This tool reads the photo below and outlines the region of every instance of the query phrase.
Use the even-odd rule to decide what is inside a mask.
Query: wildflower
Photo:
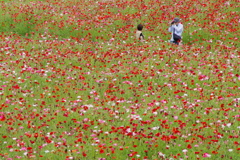
[[[164,158],[165,156],[166,155],[161,152],[158,152],[158,154],[159,156]]]
[[[45,153],[49,153],[49,150],[46,150]]]
[[[228,122],[227,127],[230,127],[231,125],[231,123],[229,123]]]
[[[203,157],[211,157],[211,155],[207,153],[205,153],[204,152]]]

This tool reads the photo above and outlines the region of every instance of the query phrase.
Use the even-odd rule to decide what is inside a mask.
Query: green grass
[[[84,2],[74,1],[59,1],[50,0],[45,2],[37,1],[16,1],[1,2],[0,32],[1,50],[0,61],[1,73],[0,84],[0,116],[4,115],[6,119],[1,118],[0,131],[0,159],[16,158],[29,159],[68,159],[72,157],[76,159],[97,159],[101,158],[112,159],[161,159],[160,152],[164,154],[166,159],[190,159],[203,158],[204,153],[211,154],[210,159],[238,159],[239,151],[236,144],[238,133],[238,114],[235,99],[239,97],[238,89],[239,85],[237,47],[239,43],[235,38],[239,37],[236,31],[238,22],[233,20],[239,7],[220,4],[208,6],[201,11],[201,3],[194,5],[195,2],[182,3],[176,11],[172,7],[175,2],[169,1],[154,2],[150,1],[107,2],[99,1]],[[184,25],[183,40],[183,45],[177,46],[167,43],[171,36],[167,31],[170,22],[176,13],[181,18]],[[142,43],[134,39],[136,27],[140,23],[144,24],[144,34],[147,40]],[[139,14],[139,5],[146,5],[146,10]],[[214,1],[201,1],[207,4]],[[34,137],[35,133],[39,133],[38,138]],[[176,136],[169,139],[163,137]],[[200,78],[207,75],[207,79]],[[187,149],[186,155],[182,152]],[[83,152],[88,155],[83,157]],[[132,158],[130,154],[136,154]],[[102,148],[104,153],[99,152]]]

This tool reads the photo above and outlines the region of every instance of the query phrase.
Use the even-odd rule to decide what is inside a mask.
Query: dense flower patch
[[[4,19],[1,19],[0,52],[0,103],[0,154],[2,159],[120,159],[238,159],[240,150],[239,143],[239,123],[240,119],[239,106],[240,95],[239,90],[239,35],[237,31],[239,23],[239,8],[236,1],[209,1],[205,0],[197,1],[119,1],[108,0],[90,1],[48,1],[0,2]],[[166,30],[169,23],[176,14],[182,18],[185,27],[183,45],[179,46],[172,45],[166,42],[170,36]],[[141,22],[145,24],[146,42],[140,43],[134,40],[135,25]]]

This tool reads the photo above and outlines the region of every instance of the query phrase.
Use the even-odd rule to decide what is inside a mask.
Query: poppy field
[[[239,55],[240,42],[239,37],[240,9],[239,0],[186,0],[180,1],[172,0],[40,0],[5,0],[0,2],[0,114],[0,159],[13,160],[17,159],[68,160],[165,160],[230,159],[235,160],[240,159],[240,67]],[[171,34],[167,30],[174,17],[181,17],[184,27],[182,44],[178,46],[170,43]],[[143,32],[146,39],[143,43],[135,39],[136,26],[140,23],[144,25]]]

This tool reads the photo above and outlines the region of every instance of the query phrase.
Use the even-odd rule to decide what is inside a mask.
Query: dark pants
[[[174,40],[173,42],[174,44],[179,45],[179,44],[181,41],[181,39],[177,40],[178,41]]]
[[[179,45],[179,42],[177,41],[173,41],[174,44]]]

